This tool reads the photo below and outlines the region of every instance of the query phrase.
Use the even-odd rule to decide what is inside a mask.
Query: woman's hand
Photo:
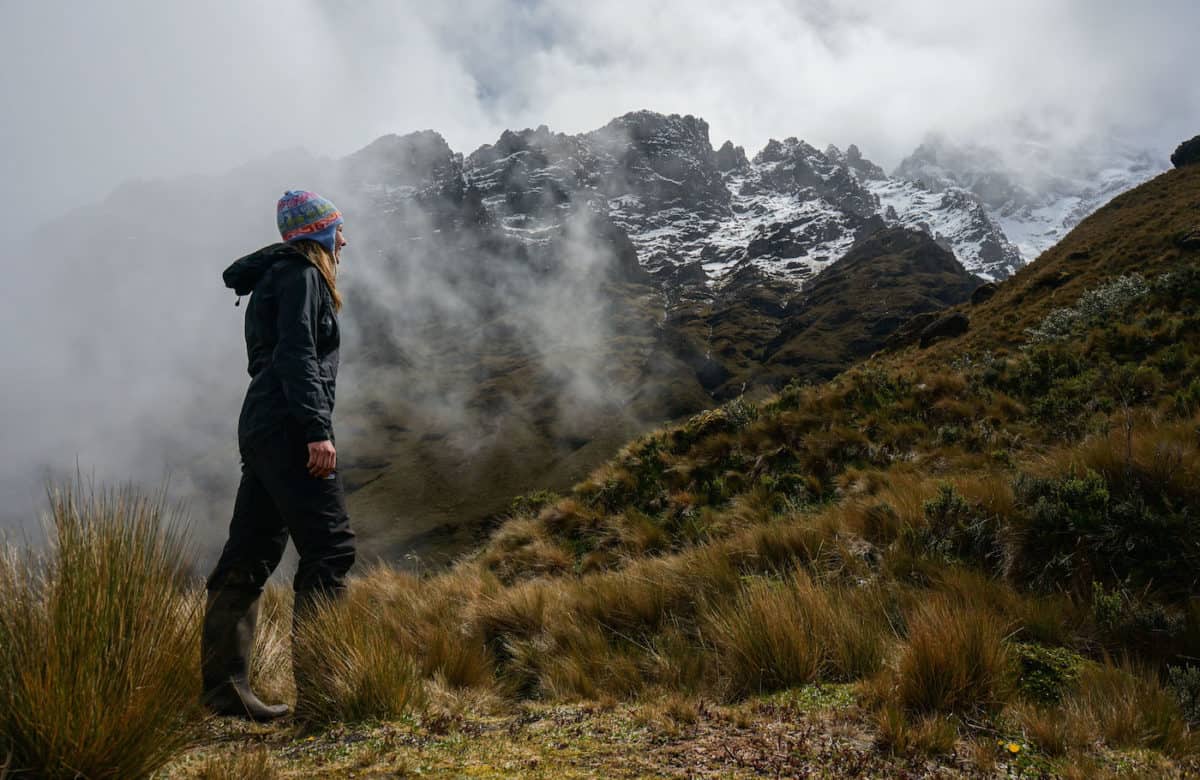
[[[333,473],[336,467],[336,449],[330,440],[307,443],[309,456],[307,466],[310,476],[324,478]]]

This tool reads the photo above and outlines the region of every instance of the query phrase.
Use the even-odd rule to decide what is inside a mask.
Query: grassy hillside
[[[297,684],[311,691],[294,725],[269,728],[210,722],[161,774],[177,777],[356,775],[587,776],[880,776],[1173,777],[1200,773],[1200,610],[1194,602],[1200,559],[1200,276],[1200,168],[1174,170],[1115,200],[986,300],[958,308],[970,321],[965,334],[883,352],[824,384],[795,383],[759,402],[738,399],[637,439],[566,494],[524,494],[486,544],[445,571],[421,574],[381,567],[360,573],[346,602],[318,614],[298,635],[296,682],[286,662],[286,594],[270,593],[256,683],[269,697],[291,698]],[[0,604],[31,603],[17,583],[0,578],[12,592]]]
[[[689,338],[694,348],[701,347],[707,360],[698,370],[699,378],[718,400],[727,400],[757,388],[777,389],[791,381],[824,381],[876,351],[900,325],[914,315],[933,312],[967,299],[981,281],[965,271],[952,254],[921,232],[875,225],[851,250],[799,291],[793,284],[774,279],[749,266],[735,273],[709,302],[680,304],[671,313],[669,322]]]
[[[633,279],[604,280],[600,286],[606,331],[569,347],[572,364],[584,366],[595,391],[613,395],[609,402],[580,401],[567,376],[546,370],[546,359],[513,334],[512,313],[502,311],[484,321],[479,337],[429,329],[427,351],[437,355],[437,374],[452,387],[474,389],[458,415],[431,420],[402,388],[393,390],[387,355],[366,355],[363,362],[377,367],[359,378],[371,402],[350,404],[341,420],[347,425],[351,508],[368,554],[394,561],[412,553],[437,566],[478,546],[509,506],[514,492],[569,489],[638,434],[743,393],[758,397],[795,379],[826,380],[879,348],[906,318],[964,300],[979,283],[952,255],[922,233],[881,226],[802,290],[747,267],[708,299],[668,302],[663,294]],[[417,371],[423,363],[419,358],[406,371]]]

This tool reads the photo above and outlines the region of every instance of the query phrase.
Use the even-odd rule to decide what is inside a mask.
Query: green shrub
[[[1053,648],[1027,643],[1017,643],[1012,647],[1019,666],[1018,689],[1024,697],[1038,704],[1055,704],[1061,701],[1066,693],[1074,689],[1077,684],[1084,659],[1077,654],[1064,648]]]
[[[1178,471],[1186,454],[1178,452],[1176,460],[1163,460],[1171,453],[1160,447],[1144,459],[1140,452],[1118,453],[1111,444],[1095,457],[1108,477],[1090,468],[1082,470],[1072,464],[1063,476],[1037,477],[1022,475],[1016,481],[1017,510],[1014,524],[1019,536],[1019,553],[1015,558],[1019,579],[1047,591],[1069,586],[1082,595],[1090,591],[1092,580],[1123,583],[1139,588],[1149,584],[1168,593],[1184,593],[1194,586],[1196,566],[1200,561],[1200,519],[1173,495],[1180,488]]]
[[[558,502],[562,498],[556,493],[549,490],[540,490],[518,496],[511,501],[509,509],[510,515],[535,515],[544,508]]]
[[[941,484],[937,495],[923,503],[925,525],[908,531],[912,540],[920,552],[948,562],[958,561],[967,562],[992,570],[998,569],[1004,551],[1000,539],[1000,520],[982,507],[970,503],[950,484]]]
[[[1172,400],[1173,410],[1180,417],[1188,418],[1195,414],[1200,407],[1200,379],[1194,379],[1186,387],[1176,392]]]
[[[1053,590],[1072,583],[1091,582],[1091,563],[1096,551],[1088,549],[1088,540],[1107,536],[1105,529],[1110,497],[1105,480],[1096,472],[1089,470],[1080,476],[1073,472],[1062,478],[1044,478],[1021,474],[1013,485],[1020,514],[1015,520],[1022,536],[1020,551],[1016,558],[1019,579],[1045,590]]]
[[[1200,667],[1194,666],[1168,666],[1168,686],[1175,695],[1184,716],[1191,725],[1200,725]]]
[[[1145,279],[1137,273],[1119,277],[1082,294],[1074,306],[1054,309],[1036,326],[1025,331],[1030,344],[1037,344],[1064,340],[1128,307],[1132,302],[1145,295],[1150,289]]]

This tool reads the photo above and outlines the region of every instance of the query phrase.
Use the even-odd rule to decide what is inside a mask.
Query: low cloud
[[[600,126],[613,116],[638,108],[703,115],[715,134],[756,150],[771,136],[799,135],[815,145],[858,143],[865,153],[890,168],[932,130],[959,140],[1002,141],[1017,133],[1034,132],[1056,147],[1103,140],[1118,135],[1161,150],[1199,129],[1200,87],[1190,75],[1191,36],[1200,23],[1200,6],[1181,0],[1139,5],[1079,0],[892,4],[861,0],[763,0],[746,4],[715,0],[616,0],[604,3],[554,3],[535,0],[450,0],[442,3],[310,0],[267,0],[248,4],[224,0],[199,6],[136,0],[102,4],[19,3],[5,13],[9,39],[0,55],[0,97],[10,110],[0,131],[4,214],[35,223],[95,198],[125,179],[224,169],[279,149],[302,146],[317,154],[347,154],[380,134],[433,128],[463,152],[494,139],[503,128],[547,125],[573,133]]]
[[[770,137],[801,136],[815,145],[857,143],[866,155],[890,169],[929,134],[995,145],[1020,165],[1032,139],[1051,160],[1070,160],[1074,151],[1131,143],[1167,154],[1176,142],[1200,130],[1200,86],[1192,75],[1192,36],[1200,24],[1200,6],[1179,0],[1143,5],[1078,1],[985,3],[831,1],[619,0],[603,3],[479,0],[422,2],[305,0],[184,4],[137,0],[98,4],[56,1],[6,7],[7,44],[0,52],[0,96],[7,114],[0,126],[0,205],[11,239],[0,245],[6,276],[0,299],[0,343],[6,362],[0,420],[6,461],[0,491],[20,515],[37,501],[39,463],[80,464],[102,476],[202,473],[192,463],[162,463],[163,452],[216,452],[224,482],[183,487],[224,501],[235,474],[234,414],[243,387],[239,311],[216,279],[229,260],[273,239],[273,202],[285,188],[318,187],[329,157],[342,157],[383,134],[434,128],[460,153],[494,141],[503,129],[547,124],[557,131],[582,133],[634,108],[694,114],[709,120],[714,144],[728,138],[754,152]],[[562,296],[529,309],[514,325],[576,398],[596,400],[598,367],[579,344],[600,338],[576,312],[600,305],[587,295],[587,273],[564,275]],[[470,302],[437,274],[409,278],[407,287],[385,274],[370,280],[374,290],[404,300],[450,320],[472,311]],[[454,415],[464,402],[434,374],[425,389]],[[421,357],[423,345],[399,319],[393,323],[410,355]],[[104,224],[76,208],[109,197]],[[30,229],[53,218],[53,240],[29,238]],[[157,179],[168,179],[154,209],[143,207]],[[127,430],[132,409],[143,422],[135,436]],[[577,246],[570,252],[588,262],[590,248]]]

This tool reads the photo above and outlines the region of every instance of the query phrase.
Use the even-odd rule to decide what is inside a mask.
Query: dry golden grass
[[[199,597],[185,590],[185,546],[178,519],[168,514],[161,496],[153,500],[131,489],[103,491],[77,484],[50,492],[52,543],[42,556],[21,557],[10,553],[0,558],[0,752],[10,756],[10,769],[16,777],[25,774],[49,778],[146,776],[194,739],[198,715]]]
[[[979,772],[986,776],[991,776],[997,768],[998,747],[993,739],[988,736],[971,739],[966,742],[964,752],[971,765]]]
[[[572,555],[548,538],[542,525],[535,518],[519,518],[506,522],[479,558],[480,563],[505,583],[541,576],[556,576],[571,571],[574,563]]]
[[[392,622],[393,617],[352,601],[321,605],[298,626],[295,637],[296,645],[293,653],[297,693],[296,714],[300,720],[312,723],[361,720],[371,718],[398,718],[423,706],[425,697],[418,662],[401,648],[400,638]]]
[[[903,708],[890,703],[879,710],[877,716],[877,744],[890,753],[901,756],[950,754],[958,740],[958,730],[953,722],[941,715],[925,715],[913,720]]]
[[[1152,672],[1129,664],[1118,665],[1107,662],[1089,666],[1082,671],[1077,691],[1064,705],[1063,709],[1073,728],[1080,732],[1090,732],[1113,748],[1151,748],[1176,757],[1194,755],[1197,749],[1196,735],[1191,732],[1173,695],[1164,688]]]
[[[266,747],[260,747],[229,753],[222,753],[208,757],[197,770],[195,776],[199,780],[274,780],[281,775]]]
[[[1056,592],[1030,593],[1015,567],[1045,538],[1011,538],[1030,509],[1012,489],[1017,471],[1056,477],[1091,469],[1104,477],[1106,490],[1166,506],[1173,521],[1200,502],[1200,454],[1196,440],[1194,312],[1145,312],[1039,355],[1018,351],[1024,329],[1115,273],[1163,271],[1195,256],[1172,238],[1194,226],[1200,169],[1170,173],[1090,218],[1040,262],[1021,271],[990,300],[969,310],[973,326],[965,336],[928,348],[877,357],[823,386],[790,387],[758,407],[728,405],[633,442],[560,501],[526,501],[472,560],[420,577],[379,566],[356,577],[345,602],[323,608],[301,627],[296,651],[300,717],[310,722],[395,718],[417,710],[448,717],[511,707],[520,699],[576,700],[663,699],[645,712],[663,731],[687,731],[699,715],[693,696],[737,697],[819,681],[859,681],[884,748],[903,755],[941,755],[956,748],[958,725],[991,721],[1004,709],[1045,756],[1099,775],[1098,746],[1193,756],[1196,742],[1156,672],[1105,663],[1088,668],[1061,705],[1015,703],[1010,638],[1096,653],[1098,630],[1089,602]],[[147,531],[148,512],[134,502],[105,507],[111,526],[61,524],[56,560],[39,569],[9,554],[0,565],[0,751],[42,775],[140,775],[187,739],[196,685],[195,594],[177,571],[175,548]],[[256,687],[271,699],[291,696],[288,597],[274,588],[265,595],[253,673]],[[1074,376],[1124,363],[1141,406],[1125,411],[1117,402],[1129,388],[1101,392],[1086,383],[1064,388],[1038,371],[1037,359]],[[940,529],[926,506],[947,484],[988,536],[980,545],[950,518]],[[212,776],[255,776],[257,754],[212,762]],[[980,770],[994,769],[997,751],[969,746]],[[1148,598],[1165,589],[1159,571],[1150,569]],[[1108,571],[1101,560],[1082,576],[1084,586]],[[1187,623],[1172,642],[1195,642],[1195,626]],[[1163,601],[1167,618],[1185,610]]]
[[[293,701],[295,696],[295,687],[292,675],[291,654],[292,594],[290,589],[271,582],[264,591],[260,604],[260,611],[250,673],[253,689],[267,701]]]
[[[1107,435],[1092,436],[1077,446],[1057,448],[1039,462],[1037,472],[1049,476],[1090,469],[1102,475],[1109,485],[1126,486],[1146,495],[1160,495],[1173,501],[1193,505],[1200,502],[1200,449],[1196,445],[1197,418],[1164,423],[1151,413],[1131,417],[1128,428],[1121,417]]]
[[[790,583],[757,578],[750,582],[736,600],[711,614],[703,631],[706,638],[714,646],[717,664],[729,695],[737,697],[805,684],[818,678],[824,659],[823,639],[825,606],[806,575],[798,572]]]
[[[818,679],[851,680],[874,674],[881,666],[890,647],[890,631],[877,595],[870,590],[826,589],[816,584],[803,570],[797,570],[783,580],[753,578],[733,601],[716,606],[704,619],[701,630],[706,641],[713,646],[721,687],[727,695],[737,697],[804,684]]]
[[[906,710],[921,713],[984,713],[997,710],[1011,696],[1014,669],[1006,644],[1008,629],[1003,620],[990,611],[956,604],[945,598],[933,598],[921,605],[909,620],[907,640],[900,654],[896,672],[895,701]]]
[[[1070,751],[1084,750],[1098,740],[1094,730],[1085,719],[1064,717],[1061,708],[1044,706],[1023,702],[1010,705],[1007,712],[1021,730],[1027,740],[1047,755],[1056,757],[1064,755]]]

